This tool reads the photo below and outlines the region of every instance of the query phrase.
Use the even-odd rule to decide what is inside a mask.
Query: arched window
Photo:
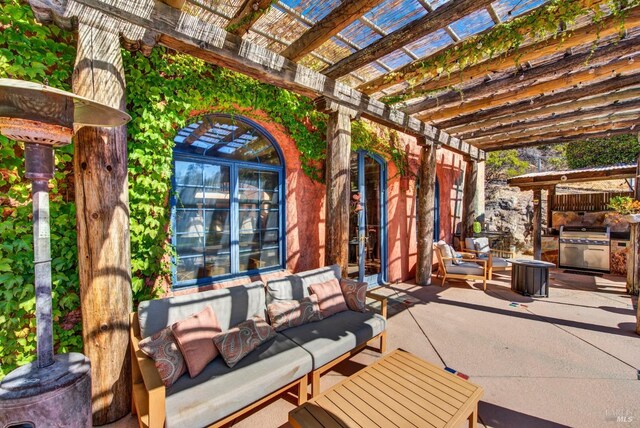
[[[174,287],[206,283],[238,275],[246,275],[268,270],[284,268],[284,161],[275,140],[259,125],[245,117],[216,114],[206,116],[180,130],[175,138],[173,194],[172,202],[173,243],[176,250],[176,259],[174,263]]]

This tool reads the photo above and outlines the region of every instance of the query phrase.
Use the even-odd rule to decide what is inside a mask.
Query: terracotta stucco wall
[[[405,280],[415,277],[415,267],[417,259],[416,202],[416,183],[415,178],[418,171],[420,159],[420,147],[417,146],[415,138],[401,134],[401,142],[406,145],[406,149],[409,160],[409,168],[411,173],[408,180],[399,178],[396,166],[389,162],[388,169],[388,248],[389,252],[388,281],[392,282]],[[440,238],[450,243],[456,227],[460,220],[462,196],[462,183],[465,164],[461,156],[445,149],[439,149],[437,153],[437,175],[440,187]]]
[[[283,127],[270,121],[266,115],[261,115],[264,119],[255,119],[255,111],[251,117],[274,137],[283,153],[285,159],[286,177],[286,267],[288,271],[297,272],[315,268],[323,265],[324,261],[325,199],[325,185],[313,181],[302,171],[299,156],[299,152],[294,142]],[[420,150],[414,138],[401,134],[401,143],[405,145],[409,161],[409,177],[401,178],[395,165],[391,162],[387,163],[388,173],[387,193],[388,219],[388,281],[392,282],[408,280],[414,277],[417,254],[416,217],[416,186],[415,177],[419,166]],[[464,163],[462,157],[444,149],[439,149],[437,155],[437,174],[440,185],[440,237],[450,242],[460,217]],[[252,278],[244,277],[196,289],[180,290],[172,294],[180,294],[247,283],[253,280],[279,276],[284,273],[271,273]]]

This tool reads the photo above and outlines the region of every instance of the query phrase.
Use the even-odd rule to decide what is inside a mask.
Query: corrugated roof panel
[[[427,35],[406,46],[407,48],[421,58],[425,57],[453,43],[453,41],[446,31],[442,29]]]
[[[323,18],[333,9],[338,6],[341,2],[340,0],[325,0],[321,1],[311,0],[282,0],[282,3],[290,7],[310,20],[317,21]]]
[[[269,11],[259,18],[253,26],[252,29],[258,30],[273,36],[281,40],[290,44],[306,31],[309,27],[296,18],[288,14],[276,6],[269,8]]]
[[[356,20],[344,29],[340,34],[343,37],[362,48],[367,46],[377,40],[381,38],[381,35],[373,30],[369,27],[364,24],[359,20]]]
[[[362,67],[356,71],[360,76],[365,77],[367,81],[374,79],[388,72],[382,67],[375,62],[366,65]]]
[[[209,4],[211,1],[205,2],[200,3],[205,7],[201,7],[197,5],[189,4],[185,5],[185,12],[196,17],[200,20],[207,23],[220,28],[225,28],[228,24],[228,20],[211,11],[212,10],[217,10],[218,8]]]
[[[211,9],[221,13],[223,16],[233,17],[238,10],[244,2],[243,0],[226,0],[222,2],[218,0],[199,0],[198,3]],[[225,19],[225,26],[228,21]],[[220,17],[221,20],[225,18]]]
[[[435,9],[436,9],[450,2],[452,0],[435,0],[430,2],[429,2],[431,6]]]
[[[525,13],[540,5],[544,4],[546,0],[498,0],[492,4],[498,15],[502,21],[506,21],[510,19]]]
[[[397,50],[381,58],[380,61],[392,69],[396,69],[405,65],[412,61],[412,58],[405,53],[401,50]]]
[[[494,26],[494,22],[486,9],[481,9],[464,17],[450,25],[453,31],[462,39],[478,33]]]
[[[281,52],[285,47],[284,45],[272,40],[265,37],[250,30],[244,37],[246,39],[261,46],[265,47],[275,52]]]
[[[365,14],[365,16],[387,33],[392,32],[402,27],[412,21],[426,15],[427,11],[417,0],[386,0]]]
[[[356,51],[355,50],[339,40],[334,37],[327,41],[314,51],[314,52],[335,63],[349,55]]]

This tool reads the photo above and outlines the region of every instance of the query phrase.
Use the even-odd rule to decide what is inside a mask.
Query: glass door
[[[348,271],[349,277],[373,284],[379,284],[386,280],[387,261],[386,218],[386,168],[383,160],[377,156],[364,151],[360,151],[351,155],[350,179],[351,185],[350,199],[349,236],[349,258]]]

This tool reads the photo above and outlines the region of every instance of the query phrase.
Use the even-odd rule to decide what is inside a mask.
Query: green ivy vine
[[[386,78],[387,82],[405,80],[412,86],[417,86],[421,82],[441,76],[449,76],[488,59],[499,58],[517,51],[525,41],[533,42],[544,40],[550,37],[567,37],[571,32],[565,32],[558,36],[558,29],[575,23],[578,18],[589,15],[593,23],[599,24],[605,16],[601,9],[603,2],[608,8],[607,16],[614,16],[620,21],[621,30],[624,26],[624,19],[630,9],[640,5],[640,0],[610,0],[606,1],[582,0],[551,0],[545,5],[531,12],[494,26],[490,31],[470,37],[431,57],[417,63],[415,69],[404,74],[390,73]],[[404,93],[383,98],[386,103],[397,103],[433,92],[429,91],[408,90]],[[519,59],[516,55],[515,63],[517,67]]]
[[[316,181],[323,181],[322,162],[325,157],[325,137],[327,116],[316,111],[311,100],[224,69],[211,66],[202,61],[161,48],[155,48],[149,56],[123,51],[127,88],[127,108],[133,119],[128,125],[130,228],[134,303],[157,296],[170,281],[170,215],[169,198],[171,187],[173,138],[177,131],[200,115],[216,111],[241,114],[264,120],[264,113],[272,121],[282,126],[296,143],[304,172]],[[0,136],[0,294],[0,378],[16,367],[34,359],[36,344],[30,185],[23,175],[23,145]],[[37,24],[27,3],[17,0],[0,0],[0,76],[41,82],[70,91],[75,54],[75,34],[54,27]],[[57,352],[81,351],[82,346],[72,161],[73,146],[56,149],[56,172],[51,191],[51,231],[54,310],[54,337]],[[353,150],[364,149],[378,153],[396,164],[400,174],[407,174],[407,156],[395,131],[378,130],[366,121],[353,122]]]

